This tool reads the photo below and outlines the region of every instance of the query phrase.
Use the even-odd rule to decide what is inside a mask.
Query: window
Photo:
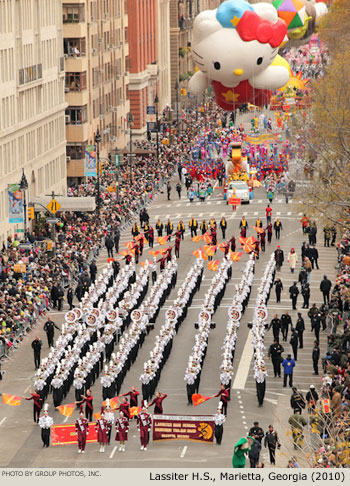
[[[63,23],[75,23],[84,22],[84,5],[82,4],[63,4]]]
[[[71,73],[67,72],[65,75],[65,87],[71,91],[79,92],[85,90],[86,88],[86,72],[81,72]]]
[[[69,56],[67,57],[81,57],[86,55],[86,39],[84,38],[64,38],[64,54]]]
[[[67,143],[66,152],[67,157],[69,157],[73,160],[81,160],[85,158],[85,151],[87,143],[88,142],[83,142],[81,143]]]
[[[68,124],[75,125],[80,125],[87,122],[87,105],[86,105],[82,107],[77,107],[71,106],[66,109],[65,114],[69,116],[70,116],[70,121],[66,123]]]

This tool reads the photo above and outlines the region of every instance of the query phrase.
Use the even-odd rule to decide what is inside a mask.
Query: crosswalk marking
[[[287,216],[290,216],[292,213],[293,212],[287,212]]]
[[[262,199],[260,199],[256,202],[259,204],[261,204],[262,203]]]
[[[254,212],[254,216],[257,216],[258,214],[258,212]]]
[[[276,214],[278,217],[281,213],[282,212],[276,212]]]
[[[243,212],[243,215],[246,216],[247,216],[248,213],[247,212]]]
[[[201,203],[202,202],[197,202],[196,204],[198,207]]]

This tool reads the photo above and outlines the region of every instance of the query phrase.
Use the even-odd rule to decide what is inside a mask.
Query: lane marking
[[[66,416],[63,422],[66,423],[67,422],[69,417],[67,416]]]
[[[24,393],[27,393],[28,391],[31,387],[31,385],[27,385],[29,386],[25,389]]]
[[[112,451],[109,457],[111,459],[112,459],[117,449],[117,446],[115,446]]]
[[[181,453],[180,457],[183,458],[185,456],[188,446],[184,446],[184,447]]]
[[[250,365],[253,354],[252,337],[252,333],[250,329],[245,344],[242,355],[232,387],[232,389],[244,389],[248,376],[250,368]]]
[[[4,417],[0,422],[0,426],[4,423],[7,418],[8,417]]]

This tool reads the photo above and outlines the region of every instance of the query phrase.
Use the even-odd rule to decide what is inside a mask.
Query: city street
[[[98,454],[98,444],[88,444],[85,456],[78,455],[76,444],[42,449],[39,428],[32,423],[32,402],[22,401],[21,407],[10,407],[0,404],[0,432],[9,439],[0,443],[0,465],[10,467],[86,467],[230,467],[234,442],[247,433],[256,419],[265,431],[271,422],[279,434],[283,446],[277,458],[277,467],[284,467],[293,453],[290,439],[286,434],[291,409],[289,403],[291,389],[282,387],[282,379],[274,378],[272,366],[267,359],[267,350],[272,341],[272,330],[266,333],[266,361],[268,365],[267,391],[263,407],[258,409],[252,366],[253,349],[248,324],[252,318],[256,295],[265,264],[279,243],[284,252],[285,262],[279,274],[284,286],[281,303],[277,304],[273,289],[268,305],[268,322],[277,314],[288,310],[295,324],[297,311],[293,311],[288,289],[297,278],[300,267],[298,262],[295,275],[290,272],[287,256],[291,246],[295,248],[300,262],[300,248],[305,238],[302,233],[300,219],[302,215],[296,202],[290,201],[288,205],[278,194],[272,205],[272,223],[278,216],[283,224],[280,241],[273,240],[257,262],[252,294],[245,314],[241,320],[236,347],[231,395],[221,446],[179,441],[150,444],[147,452],[140,451],[139,435],[135,423],[131,423],[125,454],[118,452],[114,438],[104,454]],[[186,226],[185,240],[181,243],[177,285],[172,291],[157,319],[154,330],[147,336],[134,364],[124,380],[121,392],[126,393],[133,384],[141,389],[139,378],[154,342],[154,337],[164,321],[164,313],[176,297],[177,291],[195,258],[191,253],[201,245],[191,241],[188,224],[192,215],[200,222],[214,217],[218,224],[223,214],[228,222],[227,240],[234,234],[238,242],[240,218],[245,215],[249,225],[248,236],[255,234],[253,227],[258,216],[265,222],[266,193],[263,187],[255,191],[255,196],[249,205],[240,205],[235,213],[222,198],[222,188],[216,186],[212,195],[205,203],[189,202],[183,193],[180,201],[174,188],[179,177],[173,176],[171,200],[167,201],[166,193],[158,195],[149,209],[150,222],[154,226],[159,217],[164,224],[169,217],[175,225],[181,218]],[[162,372],[157,390],[169,394],[164,403],[164,414],[215,414],[218,399],[213,399],[195,408],[187,405],[186,387],[184,375],[196,332],[194,327],[204,296],[214,275],[205,265],[204,279],[185,320],[175,337],[171,354]],[[225,334],[228,314],[235,288],[241,279],[241,270],[248,257],[245,253],[239,263],[233,263],[233,273],[220,306],[213,318],[217,326],[210,333],[207,355],[204,362],[199,392],[206,396],[218,393],[220,385],[221,348]],[[1,390],[17,395],[28,396],[34,369],[31,341],[37,333],[43,341],[44,355],[48,352],[46,337],[41,326],[46,319],[42,318],[36,329],[26,337],[20,348],[4,366],[5,372]],[[299,296],[298,309],[305,319],[304,348],[299,353],[294,375],[294,385],[306,392],[311,383],[318,384],[318,377],[313,376],[311,353],[314,340],[306,310],[301,309],[303,297]],[[320,270],[312,270],[310,304],[323,302],[319,286],[325,273],[333,280],[335,272],[336,254],[333,248],[323,248],[323,239],[318,238]],[[50,412],[56,424],[75,422],[77,411],[69,420],[53,410],[52,396],[49,396]],[[99,411],[102,400],[100,383],[98,379],[92,390],[95,411]],[[58,325],[63,323],[64,312],[50,314]],[[130,228],[121,234],[121,244],[131,240]],[[326,344],[326,333],[321,333],[320,344],[322,357]],[[107,260],[105,250],[97,261],[101,270]],[[267,449],[262,448],[261,458],[269,468]],[[71,390],[64,403],[74,402],[74,389]],[[291,351],[288,338],[284,354]],[[221,233],[218,229],[218,243],[223,242]],[[147,245],[142,258],[147,258],[148,249]],[[222,253],[218,251],[215,258],[222,258]]]

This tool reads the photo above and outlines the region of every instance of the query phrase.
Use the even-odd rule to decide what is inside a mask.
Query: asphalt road
[[[38,426],[32,424],[32,402],[23,401],[21,407],[12,407],[0,404],[0,467],[169,467],[173,468],[230,467],[234,442],[246,433],[256,419],[264,429],[272,422],[280,435],[283,447],[277,458],[277,467],[286,467],[288,458],[294,453],[286,433],[287,427],[286,423],[290,414],[289,401],[291,390],[282,386],[282,379],[274,378],[272,367],[266,356],[268,372],[266,397],[263,407],[258,409],[252,367],[253,350],[250,341],[247,324],[252,318],[256,295],[265,264],[279,243],[285,254],[285,260],[291,247],[295,248],[301,261],[300,247],[305,239],[302,234],[298,204],[290,201],[288,205],[277,195],[272,205],[272,222],[278,215],[283,225],[282,237],[277,243],[274,237],[257,263],[253,289],[247,311],[241,320],[235,352],[233,387],[221,446],[179,441],[150,444],[147,452],[140,451],[140,444],[135,423],[131,424],[126,453],[118,453],[114,439],[104,454],[98,453],[98,444],[88,444],[85,455],[78,454],[76,445],[59,446],[43,449]],[[177,286],[171,293],[157,319],[154,330],[147,336],[135,362],[125,379],[121,392],[127,392],[133,384],[138,387],[140,374],[152,348],[157,331],[164,322],[164,313],[176,297],[177,292],[194,259],[192,252],[200,246],[190,240],[188,222],[193,214],[199,221],[215,217],[218,223],[223,214],[228,222],[227,238],[234,234],[238,240],[240,218],[245,215],[251,229],[259,215],[265,224],[266,193],[263,188],[256,190],[254,200],[248,205],[240,206],[235,213],[223,200],[220,188],[216,187],[212,196],[204,203],[197,202],[189,203],[183,191],[182,199],[178,200],[175,185],[178,179],[175,175],[172,182],[173,189],[171,201],[167,201],[166,194],[158,195],[149,210],[152,225],[159,217],[164,223],[169,216],[175,225],[181,218],[187,227],[185,239],[181,244]],[[171,414],[215,414],[218,399],[213,399],[195,408],[187,405],[184,375],[196,332],[194,325],[204,297],[214,273],[206,269],[200,291],[196,294],[186,319],[175,337],[171,355],[162,372],[158,390],[169,395],[164,402],[164,412]],[[199,393],[207,396],[219,392],[220,380],[221,347],[225,336],[228,309],[235,291],[235,285],[241,280],[241,269],[247,258],[245,254],[239,263],[234,263],[232,279],[227,286],[224,297],[213,319],[217,327],[210,332],[207,356],[204,362]],[[42,338],[44,345],[44,357],[48,352],[46,336],[42,329],[44,318],[32,333],[26,337],[20,347],[4,365],[5,372],[0,391],[28,397],[34,373],[33,355],[30,344],[37,333]],[[304,350],[300,350],[293,381],[301,390],[307,390],[311,383],[318,384],[313,374],[311,355],[314,338],[305,310],[301,310],[301,300],[299,296],[298,309],[305,318]],[[336,254],[333,248],[323,248],[323,239],[318,242],[320,270],[313,271],[311,277],[311,302],[322,303],[322,295],[319,290],[319,285],[324,273],[334,279]],[[280,273],[284,287],[281,304],[276,304],[274,291],[268,304],[269,320],[276,313],[280,314],[286,310],[290,311],[294,324],[297,311],[292,311],[288,290],[294,279],[286,261]],[[74,423],[77,412],[68,420],[53,409],[52,397],[49,397],[50,411],[55,423]],[[98,380],[92,390],[95,410],[99,410],[102,399]],[[64,319],[64,313],[52,313],[55,322],[60,325]],[[121,243],[131,240],[130,228],[121,235]],[[321,332],[321,355],[325,352],[326,334]],[[106,263],[106,252],[102,253],[98,262],[99,270]],[[272,331],[266,333],[266,348],[272,343]],[[263,448],[261,458],[268,468],[267,450]],[[65,403],[75,401],[72,389]],[[291,351],[289,344],[285,343],[285,352]],[[222,235],[218,230],[218,241],[222,242]],[[147,246],[143,258],[148,256]],[[223,257],[219,251],[216,258]],[[248,235],[253,234],[253,230],[249,230]],[[296,277],[300,267],[298,263]]]

